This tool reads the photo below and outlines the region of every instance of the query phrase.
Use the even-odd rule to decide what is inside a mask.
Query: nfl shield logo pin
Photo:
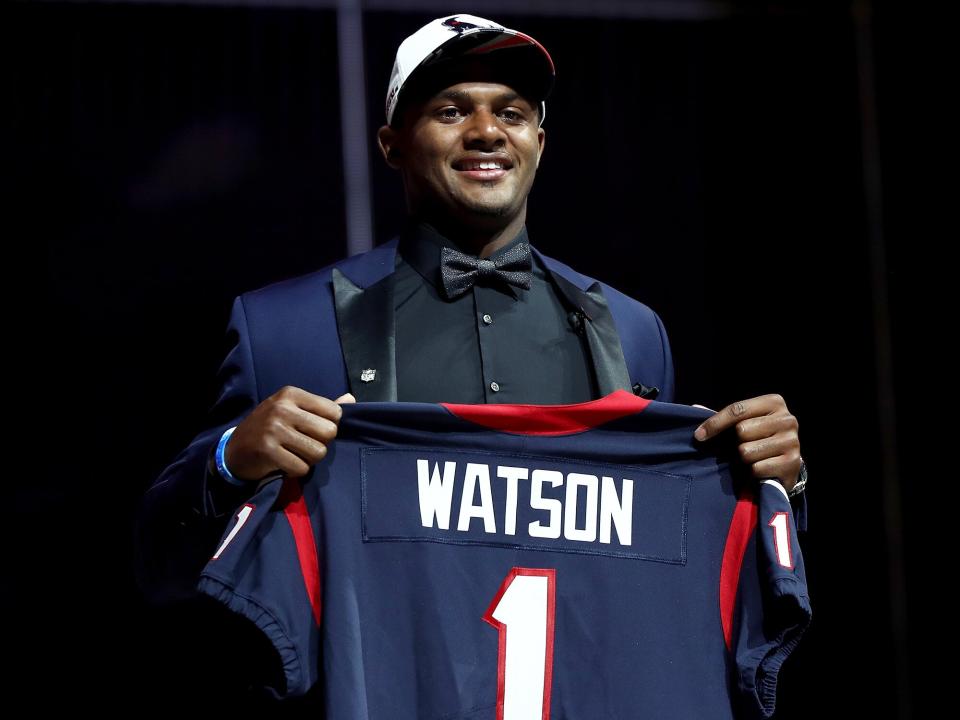
[[[368,368],[363,370],[360,377],[361,381],[366,382],[370,382],[374,380],[376,375],[376,370]]]

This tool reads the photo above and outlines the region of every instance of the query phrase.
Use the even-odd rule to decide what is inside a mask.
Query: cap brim
[[[471,58],[485,59],[504,76],[524,79],[527,91],[535,95],[534,100],[542,101],[549,95],[554,83],[555,69],[552,59],[544,47],[531,37],[517,31],[476,28],[455,36],[441,45],[421,62],[407,79],[405,86],[419,73],[429,68],[434,68],[455,60]]]

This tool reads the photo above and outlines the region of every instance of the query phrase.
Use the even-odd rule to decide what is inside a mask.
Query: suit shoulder
[[[653,320],[658,317],[656,312],[650,307],[644,303],[632,297],[605,283],[600,282],[604,296],[610,305],[618,307],[621,311],[632,314],[638,318],[646,320]]]
[[[339,260],[324,267],[307,273],[275,282],[265,286],[242,294],[243,300],[258,303],[270,303],[280,300],[288,301],[301,297],[315,298],[318,288],[325,287],[331,280],[334,269],[338,269],[352,281],[362,287],[366,287],[393,272],[397,242],[396,238],[368,251]]]
[[[568,265],[557,259],[540,252],[537,248],[532,248],[533,252],[548,269],[552,272],[563,277],[567,280],[575,285],[581,290],[586,291],[590,286],[598,281],[591,277],[578,272]]]
[[[540,258],[550,270],[576,285],[581,291],[587,291],[592,287],[600,289],[607,302],[619,312],[633,314],[639,318],[652,319],[657,315],[650,307],[604,282],[579,272],[575,270],[568,265],[556,259],[538,252]]]

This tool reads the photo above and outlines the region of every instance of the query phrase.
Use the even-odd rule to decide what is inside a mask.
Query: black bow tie
[[[481,259],[444,246],[441,255],[441,271],[444,288],[448,299],[453,299],[465,293],[480,279],[487,281],[496,278],[508,284],[529,290],[532,264],[529,245],[522,241],[495,259]]]

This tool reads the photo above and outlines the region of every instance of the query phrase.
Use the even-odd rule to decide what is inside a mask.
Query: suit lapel
[[[351,391],[358,401],[397,401],[397,384],[395,342],[394,295],[396,239],[378,249],[384,255],[375,265],[350,267],[351,275],[367,287],[361,287],[335,267],[332,272],[332,278],[339,335]],[[604,396],[618,389],[633,392],[620,340],[611,312],[597,280],[583,289],[576,282],[584,286],[589,279],[531,248],[538,256],[560,292],[569,304],[580,313],[600,393]],[[564,270],[572,276],[569,280]]]
[[[541,253],[545,266],[562,294],[570,305],[580,313],[598,385],[599,395],[604,396],[618,389],[633,392],[619,336],[611,313],[598,281],[594,281],[586,290],[582,290],[575,284],[559,273]]]
[[[337,319],[340,341],[351,392],[358,401],[397,401],[394,306],[394,276],[392,272],[365,288],[359,287],[338,269],[334,268],[332,274]]]

